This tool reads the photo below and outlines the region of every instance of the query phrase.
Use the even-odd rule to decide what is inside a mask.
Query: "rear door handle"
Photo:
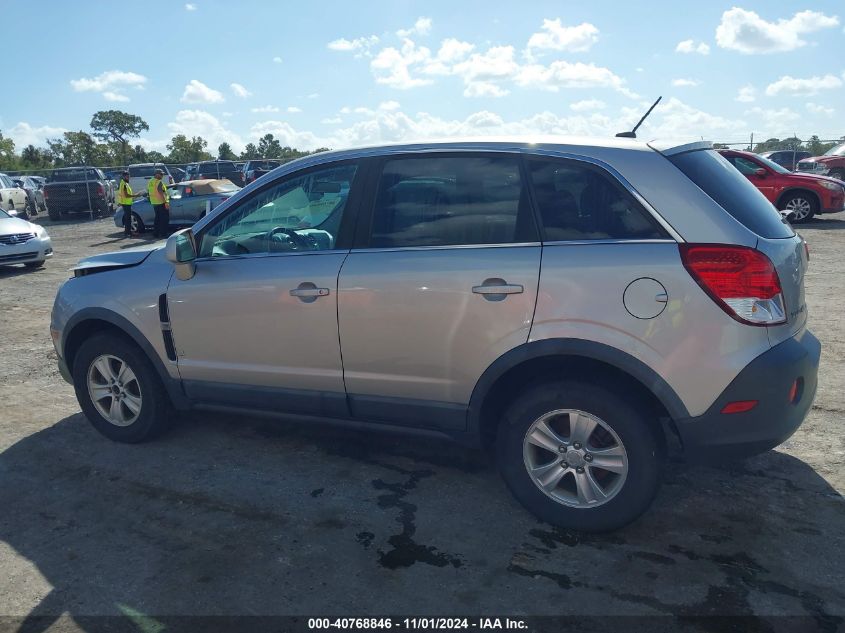
[[[524,288],[522,285],[512,284],[505,284],[507,285],[491,286],[485,285],[475,286],[471,289],[473,293],[484,295],[499,294],[518,294],[524,292]]]

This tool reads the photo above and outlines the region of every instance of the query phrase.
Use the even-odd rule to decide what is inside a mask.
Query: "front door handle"
[[[306,282],[301,284],[298,288],[290,290],[289,293],[291,296],[303,299],[315,299],[319,297],[330,295],[330,290],[327,288],[318,288],[312,283]]]
[[[472,288],[473,293],[482,295],[486,299],[492,301],[500,301],[510,294],[519,294],[524,292],[524,286],[517,284],[508,284],[505,280],[498,278],[486,279],[482,284]]]

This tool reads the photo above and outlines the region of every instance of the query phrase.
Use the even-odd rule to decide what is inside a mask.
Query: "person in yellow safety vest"
[[[124,236],[129,238],[132,234],[131,226],[132,208],[133,199],[142,196],[143,193],[134,194],[129,183],[130,176],[129,172],[124,170],[118,187],[117,198],[117,203],[123,208],[123,216]]]
[[[156,169],[154,173],[154,178],[148,182],[148,191],[149,199],[155,213],[154,228],[154,237],[159,238],[164,238],[168,237],[169,223],[169,197],[166,184],[162,180],[164,173],[162,169]]]

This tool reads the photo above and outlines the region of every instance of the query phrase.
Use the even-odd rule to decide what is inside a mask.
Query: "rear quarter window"
[[[768,239],[791,238],[794,234],[790,226],[783,221],[775,208],[756,187],[725,158],[713,150],[699,150],[670,156],[669,160],[712,199],[739,222],[759,236]]]

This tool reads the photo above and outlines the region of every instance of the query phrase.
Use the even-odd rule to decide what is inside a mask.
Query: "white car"
[[[51,240],[45,229],[41,226],[10,215],[5,211],[0,209],[0,265],[15,264],[23,264],[29,268],[37,268],[43,265],[47,259],[53,255]]]
[[[0,208],[9,211],[17,211],[22,212],[26,209],[27,197],[26,191],[16,185],[10,177],[5,174],[0,173]]]
[[[149,180],[153,178],[156,169],[161,169],[164,173],[163,180],[165,184],[173,184],[175,181],[166,165],[159,163],[146,163],[144,164],[135,164],[127,166],[130,176],[129,184],[134,193],[139,193],[146,192]],[[118,182],[115,186],[115,191],[117,191]]]

